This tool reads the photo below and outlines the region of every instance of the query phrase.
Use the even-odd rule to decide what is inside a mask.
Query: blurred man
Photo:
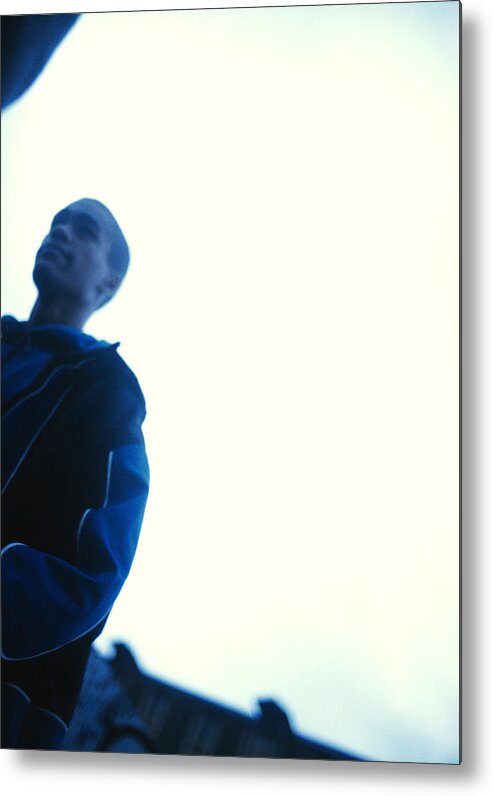
[[[99,635],[129,571],[135,551],[147,497],[149,472],[141,429],[146,407],[136,378],[112,346],[81,332],[90,315],[114,296],[126,272],[130,256],[124,236],[110,211],[98,201],[84,198],[58,212],[36,256],[33,277],[39,294],[28,322],[19,322],[10,316],[2,319],[2,747],[60,749],[79,693],[92,641]]]

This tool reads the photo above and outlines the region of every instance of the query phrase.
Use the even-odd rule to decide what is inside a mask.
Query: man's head
[[[129,249],[120,227],[107,207],[97,200],[84,198],[72,203],[55,215],[49,231],[36,255],[33,278],[39,292],[40,299],[47,301],[65,301],[72,304],[81,314],[89,315],[111,299],[118,288],[127,270],[129,261]]]

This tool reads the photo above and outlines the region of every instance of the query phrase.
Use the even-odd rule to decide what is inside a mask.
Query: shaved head
[[[104,204],[98,200],[90,198],[83,198],[70,204],[69,208],[81,211],[97,217],[98,221],[104,224],[106,232],[109,238],[110,246],[108,256],[110,267],[123,278],[128,268],[130,257],[129,247],[119,225],[111,211]]]
[[[53,317],[53,307],[59,307],[58,317],[63,317],[66,324],[81,327],[94,312],[111,300],[120,286],[129,264],[129,249],[120,227],[110,210],[100,201],[90,198],[82,198],[66,206],[56,214],[36,256],[33,273],[33,278],[39,293],[35,317]]]

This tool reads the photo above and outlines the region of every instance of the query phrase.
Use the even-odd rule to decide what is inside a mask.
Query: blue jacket
[[[61,726],[69,722],[78,696],[91,643],[101,631],[114,602],[128,574],[136,548],[148,492],[149,474],[141,426],[145,416],[145,403],[136,378],[118,354],[115,345],[101,344],[86,335],[59,334],[48,326],[27,331],[27,326],[9,317],[2,322],[3,338],[11,347],[27,345],[37,337],[52,355],[30,384],[11,396],[2,407],[2,683],[29,706],[28,714],[38,721],[41,714]],[[19,744],[27,748],[30,742],[26,739]]]

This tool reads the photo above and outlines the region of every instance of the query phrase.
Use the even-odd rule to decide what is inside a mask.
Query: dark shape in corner
[[[46,14],[40,15],[1,16],[1,105],[3,109],[22,96],[42,72],[54,51],[81,14]]]

